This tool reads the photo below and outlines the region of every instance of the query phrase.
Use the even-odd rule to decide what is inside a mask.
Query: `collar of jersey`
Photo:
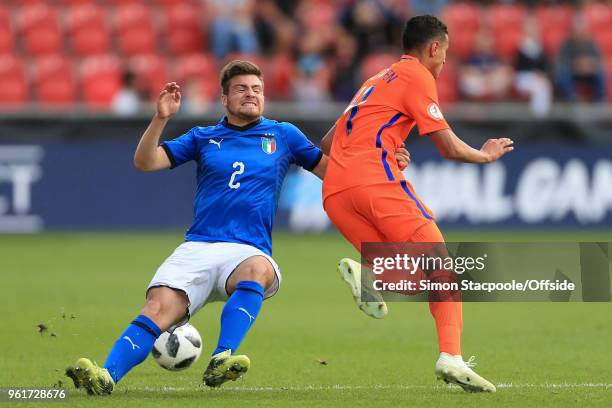
[[[408,54],[405,54],[401,56],[400,60],[411,60],[415,59],[414,57]]]
[[[261,116],[256,120],[244,126],[238,126],[230,124],[226,116],[224,116],[221,121],[220,123],[225,127],[232,130],[241,131],[245,131],[250,129],[258,125],[262,122],[263,118],[263,116]]]

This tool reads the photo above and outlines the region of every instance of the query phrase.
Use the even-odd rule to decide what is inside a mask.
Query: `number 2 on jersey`
[[[244,163],[240,162],[234,162],[232,167],[238,170],[235,170],[232,174],[229,182],[228,185],[231,189],[237,189],[240,187],[241,183],[239,182],[235,182],[235,177],[244,173],[245,166]]]

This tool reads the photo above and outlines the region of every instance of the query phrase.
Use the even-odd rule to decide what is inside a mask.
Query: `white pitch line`
[[[324,391],[347,390],[405,390],[422,389],[457,388],[459,387],[448,385],[435,385],[431,386],[421,385],[371,385],[373,386],[347,385],[338,384],[331,386],[299,386],[277,387],[251,387],[225,388],[224,390],[235,392],[273,392],[296,391]],[[497,385],[498,389],[514,388],[564,389],[579,388],[597,388],[612,389],[612,384],[604,383],[590,383],[526,384],[502,383]],[[152,387],[134,388],[129,387],[130,390],[141,391],[155,391],[176,392],[193,391],[207,388],[201,387],[166,387],[156,388]]]
[[[495,386],[498,388],[612,388],[612,384],[600,383],[571,383],[549,384],[520,384],[506,383],[502,383]]]

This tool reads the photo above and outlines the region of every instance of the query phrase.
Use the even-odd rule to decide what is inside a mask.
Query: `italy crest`
[[[276,150],[276,141],[274,137],[261,137],[262,145],[262,150],[267,154],[273,154]]]

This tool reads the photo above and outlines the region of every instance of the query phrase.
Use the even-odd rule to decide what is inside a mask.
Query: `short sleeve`
[[[435,79],[428,71],[420,75],[413,76],[409,79],[401,75],[400,77],[404,83],[406,91],[402,101],[403,108],[416,122],[420,136],[422,136],[440,130],[450,128],[445,119],[439,106],[436,84]]]
[[[289,123],[284,123],[284,134],[290,151],[293,156],[295,162],[306,170],[311,171],[317,166],[321,159],[323,154],[321,150],[317,147],[295,126]]]
[[[174,168],[191,160],[197,160],[197,145],[195,133],[197,128],[192,128],[190,131],[172,140],[166,141],[161,145],[166,152],[171,163],[171,168]]]

